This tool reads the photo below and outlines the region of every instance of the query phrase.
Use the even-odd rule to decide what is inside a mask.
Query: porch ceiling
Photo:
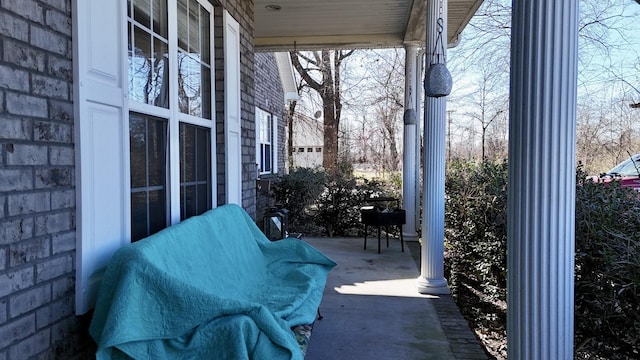
[[[324,48],[376,48],[401,46],[406,43],[421,43],[425,42],[426,0],[255,0],[255,46],[257,51],[292,51],[295,45],[298,50],[306,50]],[[482,0],[448,0],[448,43],[456,43],[459,35],[482,2]],[[277,6],[281,10],[273,10]]]

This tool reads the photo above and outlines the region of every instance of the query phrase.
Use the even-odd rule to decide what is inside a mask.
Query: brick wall
[[[40,354],[38,358],[71,358],[82,353],[84,344],[80,320],[74,316],[75,230],[74,218],[75,210],[73,126],[71,36],[71,0],[0,1],[0,359],[24,359]]]
[[[90,359],[93,345],[87,333],[89,316],[79,317],[74,316],[76,247],[72,82],[71,0],[0,0],[0,360],[36,358],[41,359]],[[242,135],[247,138],[243,144],[243,177],[244,205],[250,214],[255,215],[255,159],[253,36],[253,0],[239,0],[224,2],[242,26]],[[216,107],[223,110],[221,78],[216,77]],[[221,7],[216,5],[216,36],[221,32]],[[216,48],[216,74],[219,74],[223,48]]]
[[[278,131],[277,148],[278,156],[278,164],[274,164],[278,167],[278,173],[283,173],[285,168],[286,153],[284,148],[286,147],[284,93],[275,58],[273,53],[255,53],[255,100],[256,106],[278,117],[278,123],[276,124]],[[274,202],[269,192],[260,189],[256,189],[256,219],[260,225],[265,210],[274,205]],[[270,175],[260,175],[261,179],[272,179],[276,176]]]
[[[243,207],[249,215],[255,218],[256,210],[256,203],[255,196],[257,172],[255,162],[255,148],[254,71],[253,18],[253,0],[228,0],[224,2],[224,6],[240,25],[241,71],[241,132],[242,142],[241,146]],[[220,6],[215,8],[215,46],[216,102],[217,152],[218,204],[225,203],[224,182],[225,177],[224,168],[224,65],[223,38],[223,10]]]

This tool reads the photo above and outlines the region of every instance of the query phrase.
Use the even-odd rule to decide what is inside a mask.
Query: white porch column
[[[403,157],[403,207],[406,212],[406,223],[402,226],[403,236],[405,241],[418,241],[418,236],[416,230],[416,182],[415,171],[417,163],[415,154],[416,146],[417,111],[415,94],[417,86],[417,78],[416,74],[417,66],[417,45],[408,43],[405,47],[405,86],[404,103],[405,107],[404,118]]]
[[[513,0],[511,63],[511,80],[509,146],[508,232],[507,255],[508,277],[507,315],[508,359],[573,359],[574,301],[575,146],[577,71],[578,0],[541,0],[537,1]]]
[[[444,275],[444,203],[446,112],[446,97],[437,98],[425,97],[424,134],[423,205],[422,234],[423,243],[422,247],[421,274],[417,281],[419,292],[425,294],[437,294],[450,293]],[[427,0],[426,39],[426,60],[429,65],[438,34],[437,21],[441,16],[444,21],[442,37],[446,55],[447,23],[447,0]]]

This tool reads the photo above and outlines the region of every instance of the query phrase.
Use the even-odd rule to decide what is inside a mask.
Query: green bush
[[[304,168],[300,167],[291,170],[288,174],[281,176],[277,182],[273,185],[273,194],[276,203],[281,205],[289,210],[289,227],[290,231],[303,231],[307,229],[308,224],[314,222],[312,213],[309,209],[317,203],[325,188],[325,184],[327,180],[327,173],[321,168]]]
[[[383,183],[377,180],[371,180],[361,177],[354,177],[352,169],[349,165],[343,164],[333,173],[328,177],[324,191],[319,200],[316,220],[318,225],[322,226],[328,236],[358,235],[362,226],[360,223],[360,209],[365,202],[365,200],[373,195],[380,195],[383,191]],[[356,235],[351,230],[356,229]]]
[[[607,184],[595,183],[587,179],[586,174],[579,165],[577,173],[576,208],[575,311],[576,353],[581,357],[588,358],[595,354],[600,358],[616,359],[640,358],[640,205],[639,194],[631,189],[621,188],[618,182],[612,182]]]
[[[445,231],[447,259],[447,272],[453,295],[458,296],[462,290],[470,287],[482,294],[477,301],[485,303],[485,307],[473,309],[474,315],[481,321],[493,321],[497,317],[505,318],[504,310],[492,309],[494,303],[504,302],[506,295],[506,238],[507,162],[497,163],[488,162],[476,163],[457,161],[447,166],[445,188]]]
[[[616,181],[608,184],[593,183],[579,165],[577,172],[575,235],[575,341],[577,358],[623,359],[640,358],[640,201],[638,193],[621,187]],[[504,302],[506,291],[506,205],[507,163],[476,163],[454,162],[447,169],[446,179],[445,222],[446,273],[461,310],[476,328],[489,328],[493,331],[504,331],[504,309],[496,305]]]
[[[349,165],[342,164],[331,175],[319,168],[295,168],[288,174],[280,177],[279,181],[273,186],[273,193],[276,202],[289,210],[289,228],[291,232],[301,232],[313,235],[323,233],[330,236],[361,235],[360,208],[368,197],[384,193],[385,186],[382,182],[354,176],[352,169]]]

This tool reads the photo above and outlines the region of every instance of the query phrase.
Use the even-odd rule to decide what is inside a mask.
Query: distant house
[[[262,211],[256,181],[284,171],[284,113],[285,91],[290,92],[292,84],[280,80],[287,70],[281,55],[254,52],[252,2],[241,0],[218,2],[195,0],[150,1],[146,0],[25,0],[0,3],[0,359],[50,358],[67,359],[90,357],[89,341],[86,330],[101,277],[101,273],[115,250],[179,221],[225,203],[238,203],[254,218]]]
[[[322,119],[317,119],[309,117],[296,112],[293,122],[293,137],[292,162],[294,167],[317,167],[322,166],[323,156],[323,126]]]

